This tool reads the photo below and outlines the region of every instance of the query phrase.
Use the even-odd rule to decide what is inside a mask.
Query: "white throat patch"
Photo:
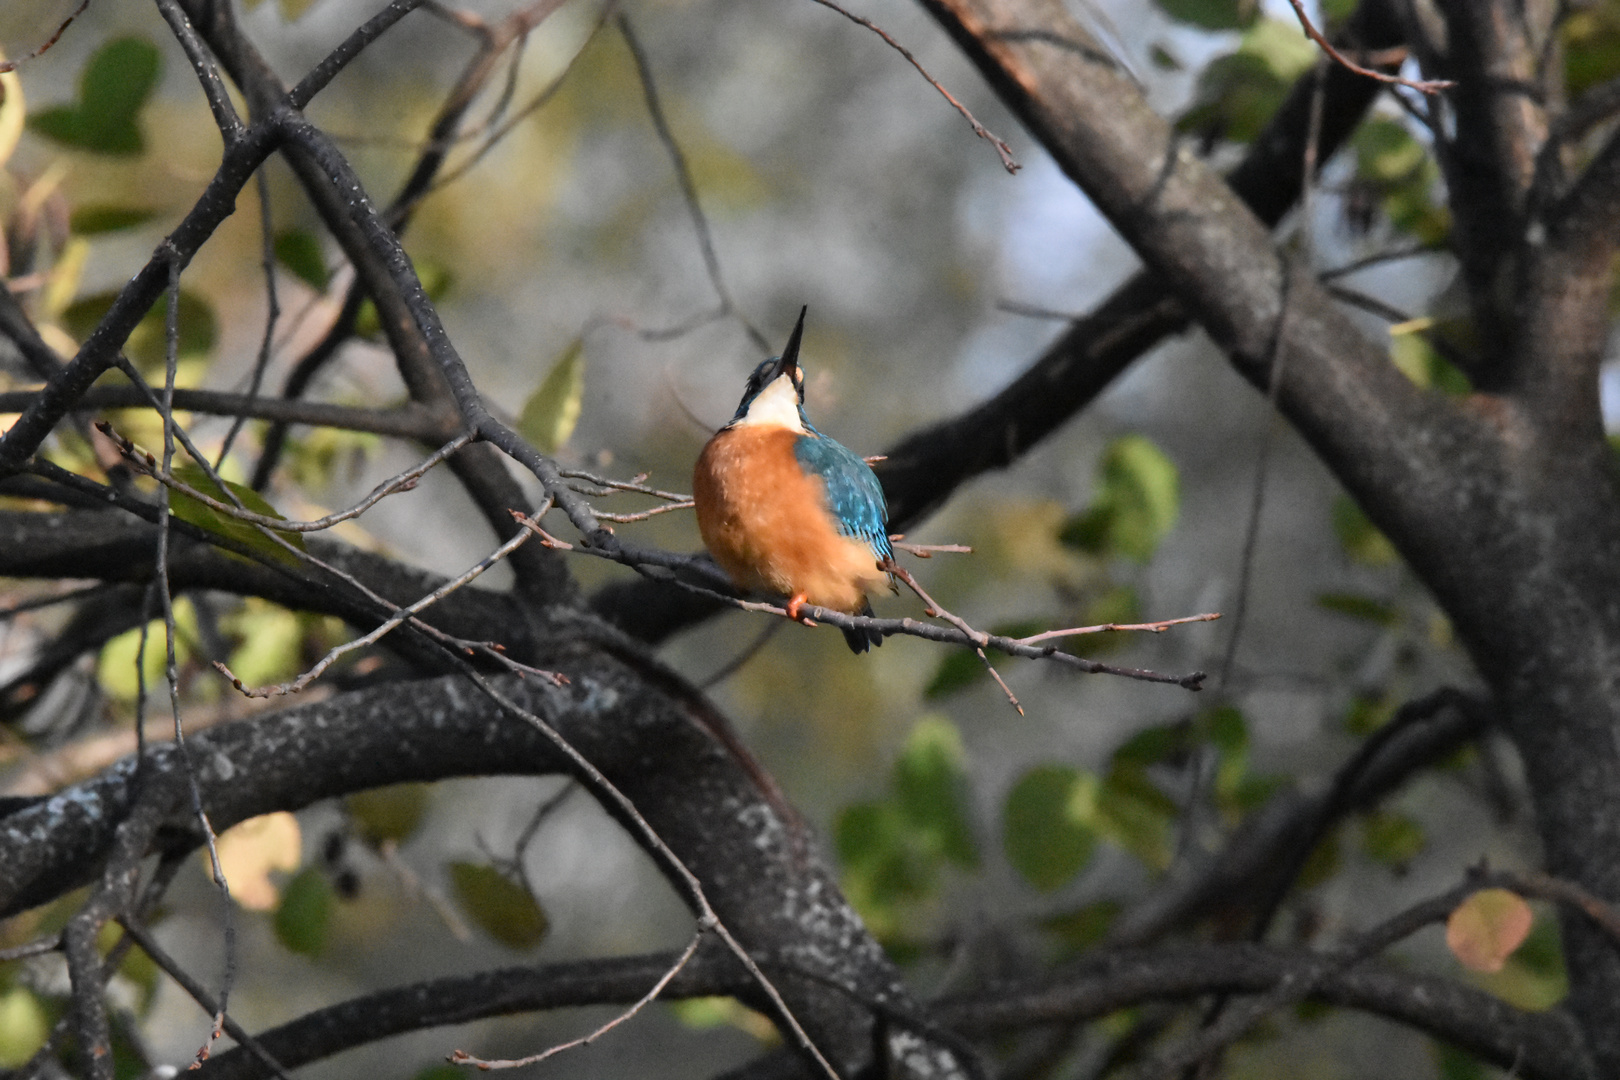
[[[802,433],[806,430],[799,416],[797,391],[790,376],[783,374],[756,395],[742,419],[736,422],[736,426],[761,426],[785,428]]]

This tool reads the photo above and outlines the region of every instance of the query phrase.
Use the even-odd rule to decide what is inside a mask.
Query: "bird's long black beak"
[[[795,383],[798,383],[797,366],[807,309],[807,305],[802,307],[799,317],[782,354],[770,369],[762,385],[768,386],[785,373],[790,375]]]

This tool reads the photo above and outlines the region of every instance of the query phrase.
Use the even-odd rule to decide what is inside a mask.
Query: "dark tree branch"
[[[269,399],[225,392],[176,388],[173,403],[177,410],[221,416],[256,418],[371,433],[430,442],[450,436],[440,417],[412,402],[390,410],[283,399]],[[90,411],[144,407],[150,404],[143,390],[132,386],[93,387],[78,400],[77,407]],[[22,412],[39,398],[41,391],[0,391],[0,413]]]

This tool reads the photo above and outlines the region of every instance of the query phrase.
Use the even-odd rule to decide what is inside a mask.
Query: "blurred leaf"
[[[287,812],[276,812],[248,819],[220,834],[216,845],[221,867],[229,883],[232,898],[245,909],[267,911],[276,907],[279,893],[269,874],[274,870],[293,871],[299,867],[301,858],[301,831],[296,817]]]
[[[1330,833],[1321,840],[1308,856],[1298,876],[1295,886],[1297,890],[1305,890],[1320,884],[1334,877],[1338,872],[1341,862],[1338,837],[1336,833]]]
[[[1100,901],[1069,912],[1045,918],[1041,923],[1042,927],[1053,934],[1068,948],[1077,951],[1087,949],[1102,940],[1121,910],[1121,905],[1115,901]]]
[[[448,268],[423,256],[412,260],[415,271],[424,291],[430,300],[437,303],[449,293],[454,281],[453,275]],[[355,335],[366,338],[375,338],[381,335],[380,320],[373,302],[369,298],[363,301],[356,317]]]
[[[446,1064],[431,1066],[415,1074],[411,1080],[465,1080],[467,1073],[466,1067]]]
[[[178,491],[170,491],[170,508],[173,516],[208,532],[234,541],[271,560],[292,566],[300,565],[297,557],[259,531],[258,526],[219,512],[197,499]],[[222,490],[198,464],[186,463],[173,469],[175,477],[192,488],[220,502],[229,503]],[[247,510],[259,515],[285,520],[260,494],[244,485],[225,480],[224,485],[238,496]],[[281,534],[296,550],[307,550],[301,533],[289,532]]]
[[[33,1055],[45,1042],[50,1032],[51,1022],[42,1004],[31,991],[21,986],[14,986],[0,995],[0,1067],[19,1068],[28,1062]]]
[[[549,928],[547,916],[528,891],[489,865],[458,861],[449,865],[452,885],[458,902],[471,919],[493,939],[513,950],[526,950],[534,947],[544,938]]]
[[[1528,904],[1516,894],[1504,889],[1492,888],[1477,891],[1459,905],[1448,918],[1446,932],[1447,945],[1462,964],[1472,970],[1482,972],[1500,972],[1508,957],[1525,941],[1534,920]]]
[[[1077,621],[1079,625],[1131,624],[1141,621],[1141,610],[1137,590],[1129,584],[1119,584],[1107,588],[1090,599],[1081,610]],[[1128,647],[1141,639],[1139,635],[1121,632],[1101,632],[1094,634],[1072,636],[1059,641],[1060,647],[1070,653],[1091,657],[1102,656]]]
[[[287,229],[277,233],[274,240],[275,258],[296,277],[317,291],[325,291],[330,279],[319,240],[310,231],[299,229]]]
[[[1362,694],[1353,698],[1346,712],[1344,726],[1347,733],[1359,737],[1365,737],[1385,724],[1394,713],[1397,706],[1393,701],[1386,698],[1376,698]]]
[[[1450,229],[1450,212],[1437,197],[1439,170],[1427,150],[1400,121],[1387,117],[1374,117],[1359,127],[1352,138],[1357,164],[1357,175],[1380,195],[1383,212],[1395,229],[1425,243],[1436,244],[1444,240]]]
[[[724,1026],[731,1026],[746,1032],[762,1042],[771,1043],[780,1041],[774,1026],[766,1017],[731,997],[715,996],[668,1002],[669,1011],[685,1026],[697,1030],[706,1030]]]
[[[1316,599],[1317,605],[1325,610],[1386,627],[1393,627],[1401,623],[1402,613],[1397,606],[1362,595],[1349,593],[1322,593]]]
[[[1424,388],[1432,388],[1454,396],[1462,396],[1471,392],[1472,387],[1466,376],[1453,364],[1440,355],[1424,333],[1416,332],[1391,335],[1391,360],[1414,384]]]
[[[127,951],[118,966],[118,975],[138,991],[138,999],[135,1005],[137,1015],[145,1016],[155,997],[158,986],[167,977],[160,967],[140,948],[132,948]]]
[[[1562,42],[1567,94],[1573,98],[1596,86],[1620,75],[1620,12],[1613,3],[1599,3],[1572,9],[1562,24]]]
[[[936,700],[972,685],[988,675],[984,664],[975,652],[966,648],[950,650],[943,656],[933,677],[922,692],[927,700]]]
[[[182,289],[180,296],[177,353],[182,358],[203,356],[211,352],[218,339],[218,324],[211,304],[198,294]],[[166,333],[167,299],[160,299],[139,322],[126,341],[125,352],[143,372],[160,383],[166,362]],[[61,323],[68,333],[82,342],[95,328],[110,308],[118,295],[114,290],[85,297],[74,302],[62,312]]]
[[[279,0],[279,8],[284,19],[288,22],[293,22],[297,20],[313,6],[316,0]]]
[[[1252,23],[1235,52],[1215,59],[1201,72],[1195,104],[1177,121],[1178,130],[1204,133],[1239,143],[1252,142],[1279,107],[1296,79],[1316,60],[1316,48],[1294,23],[1267,18]]]
[[[163,685],[166,663],[165,623],[160,618],[147,623],[146,651],[140,652],[141,627],[136,627],[111,639],[102,647],[97,666],[97,682],[109,697],[124,702],[133,702],[139,693],[135,663],[139,653],[148,693],[154,693]],[[175,600],[173,607],[176,629],[175,652],[177,666],[183,667],[192,655],[191,645],[197,638],[196,611],[188,598],[180,597]]]
[[[345,798],[345,807],[357,825],[362,836],[373,847],[387,841],[402,842],[415,832],[425,815],[431,792],[431,785],[420,783],[403,783],[351,794]]]
[[[1476,973],[1471,980],[1516,1008],[1539,1012],[1554,1007],[1568,995],[1568,985],[1557,918],[1536,918],[1523,945],[1509,957],[1501,970],[1494,973]]]
[[[1435,1052],[1438,1072],[1440,1080],[1487,1080],[1491,1073],[1486,1066],[1464,1051],[1443,1042],[1436,1041],[1431,1044]]]
[[[584,389],[583,338],[575,338],[552,365],[537,389],[525,403],[517,425],[517,431],[537,449],[546,454],[555,454],[567,441],[573,432],[581,413]]]
[[[154,209],[98,204],[76,207],[70,215],[70,229],[76,235],[92,235],[123,230],[135,227],[155,218],[158,212]]]
[[[13,154],[25,125],[26,113],[26,101],[20,79],[14,70],[0,75],[0,168],[4,167]],[[4,60],[4,54],[0,52],[0,60]]]
[[[1407,816],[1390,811],[1374,811],[1365,816],[1362,823],[1362,850],[1370,857],[1389,866],[1404,870],[1426,845],[1426,838],[1423,830],[1417,822]]]
[[[929,717],[917,722],[894,769],[894,785],[898,807],[927,849],[964,868],[977,866],[977,854],[964,807],[965,772],[963,747],[957,730],[950,721],[941,717]]]
[[[1003,822],[1003,845],[1009,862],[1034,888],[1050,892],[1072,879],[1088,862],[1095,848],[1095,833],[1090,823],[1098,794],[1095,779],[1064,765],[1040,765],[1026,773],[1014,786],[1006,801]]]
[[[305,635],[305,622],[297,613],[258,598],[245,598],[241,608],[224,620],[224,626],[238,642],[227,660],[228,666],[241,681],[251,686],[261,686],[291,679],[300,673]]]
[[[49,282],[41,298],[41,315],[47,321],[61,320],[72,304],[81,282],[90,251],[90,242],[82,236],[74,236],[69,239],[57,257],[51,269]],[[81,338],[85,335],[75,334]]]
[[[141,154],[145,145],[135,118],[157,82],[161,62],[157,48],[144,38],[126,37],[108,43],[90,57],[80,77],[77,102],[40,111],[29,117],[29,125],[42,134],[68,146],[102,154],[129,156]]]
[[[1393,565],[1399,562],[1399,555],[1394,547],[1363,513],[1358,505],[1347,496],[1341,495],[1334,500],[1332,512],[1332,524],[1342,548],[1353,561],[1367,565]]]
[[[1234,30],[1244,28],[1253,22],[1259,10],[1256,0],[1156,0],[1157,6],[1173,19],[1191,24],[1206,30]]]
[[[331,885],[319,869],[309,866],[294,876],[284,889],[273,919],[273,927],[278,940],[290,951],[312,957],[318,956],[324,948],[333,900]]]
[[[1163,45],[1155,42],[1150,48],[1149,57],[1155,68],[1162,71],[1171,72],[1178,72],[1183,70],[1183,65],[1179,59]]]
[[[1099,555],[1122,555],[1145,563],[1176,521],[1179,513],[1179,481],[1175,466],[1150,440],[1138,435],[1128,435],[1114,441],[1103,455],[1099,470],[1099,492],[1089,508],[1065,523],[1058,537],[1064,544]]]
[[[1354,12],[1358,5],[1358,0],[1320,0],[1319,5],[1322,16],[1330,25],[1349,18]]]
[[[927,871],[904,843],[905,825],[894,805],[884,802],[867,802],[850,805],[839,812],[834,825],[834,844],[846,872],[846,888],[866,916],[868,907],[886,908],[899,901],[917,898],[927,892]]]
[[[922,692],[927,700],[935,700],[973,685],[989,677],[983,660],[971,649],[957,648],[945,652],[933,677]],[[1038,620],[1027,619],[997,624],[988,631],[994,635],[1016,638],[1031,636],[1047,628]],[[998,670],[1005,670],[1005,665],[1015,658],[999,656],[995,658]]]
[[[1161,870],[1168,867],[1172,853],[1170,845],[1171,825],[1177,811],[1174,802],[1154,785],[1144,768],[1116,764],[1104,778],[1095,800],[1095,824],[1098,832],[1118,844],[1152,869]]]

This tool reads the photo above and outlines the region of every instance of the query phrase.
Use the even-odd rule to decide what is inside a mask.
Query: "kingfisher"
[[[708,441],[695,465],[693,487],[696,516],[705,547],[741,590],[785,596],[788,615],[797,621],[805,604],[854,615],[872,615],[868,594],[894,582],[884,566],[892,557],[885,498],[879,481],[865,460],[814,427],[804,411],[804,381],[798,362],[807,306],[802,310],[782,354],[762,361],[751,374],[735,416]],[[843,629],[849,647],[858,654],[882,643],[882,632],[869,629]]]

